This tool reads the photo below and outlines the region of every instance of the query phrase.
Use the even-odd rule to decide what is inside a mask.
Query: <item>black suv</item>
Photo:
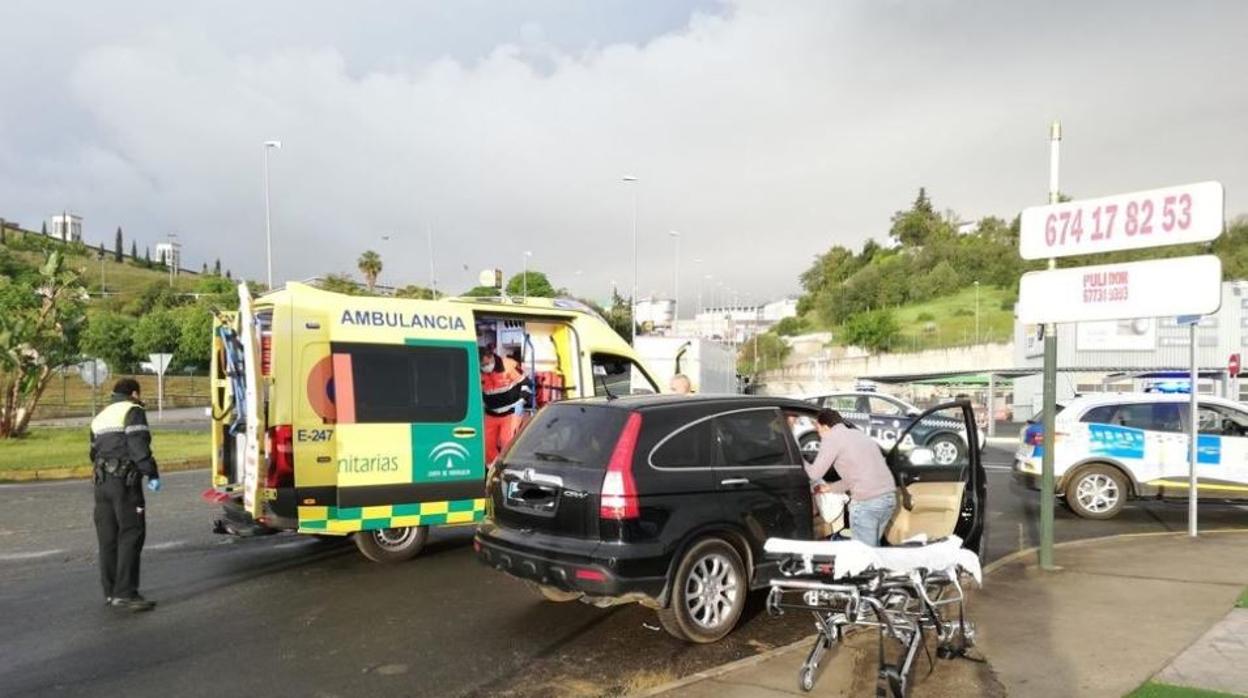
[[[641,396],[559,402],[543,408],[494,465],[487,479],[487,517],[473,541],[481,562],[524,580],[547,601],[580,600],[600,606],[634,601],[656,609],[663,627],[674,636],[694,642],[713,642],[725,636],[737,624],[749,590],[765,587],[777,570],[762,554],[768,537],[813,539],[816,520],[802,457],[790,425],[793,417],[813,417],[819,409],[803,401],[757,396]],[[919,532],[934,538],[956,533],[977,551],[983,526],[985,480],[977,449],[966,450],[958,464],[936,465],[930,451],[914,449],[903,455],[895,446],[887,458],[911,494],[912,509],[900,512],[886,538],[895,545]],[[917,417],[911,429],[927,420],[960,419],[973,437],[975,426],[969,402],[942,405]]]

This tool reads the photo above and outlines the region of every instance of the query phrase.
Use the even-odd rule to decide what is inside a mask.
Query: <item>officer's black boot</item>
[[[157,606],[155,602],[147,600],[138,594],[133,597],[127,598],[115,598],[111,600],[110,605],[111,607],[134,612],[141,612],[153,610]]]

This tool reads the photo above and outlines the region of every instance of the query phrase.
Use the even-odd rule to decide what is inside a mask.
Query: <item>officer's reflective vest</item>
[[[123,400],[111,404],[103,409],[91,422],[91,430],[93,437],[93,450],[96,461],[109,460],[128,463],[132,461],[126,437],[132,433],[148,430],[148,425],[140,424],[127,426],[126,422],[131,409],[143,409],[141,406],[127,400]]]

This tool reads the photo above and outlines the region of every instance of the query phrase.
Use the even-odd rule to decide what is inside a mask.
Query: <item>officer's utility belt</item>
[[[133,462],[123,459],[107,458],[98,458],[95,463],[96,469],[107,475],[120,477],[124,477],[134,470],[134,466]]]

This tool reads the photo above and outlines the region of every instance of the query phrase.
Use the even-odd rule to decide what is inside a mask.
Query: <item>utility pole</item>
[[[1057,327],[1056,322],[1044,325],[1043,406],[1043,453],[1042,457],[1039,562],[1042,569],[1049,570],[1055,569],[1053,558],[1055,490],[1054,456],[1056,399]],[[1059,200],[1060,144],[1062,135],[1060,121],[1053,121],[1050,131],[1050,171],[1049,204],[1056,204]],[[1056,269],[1056,263],[1054,258],[1049,258],[1048,269]]]

